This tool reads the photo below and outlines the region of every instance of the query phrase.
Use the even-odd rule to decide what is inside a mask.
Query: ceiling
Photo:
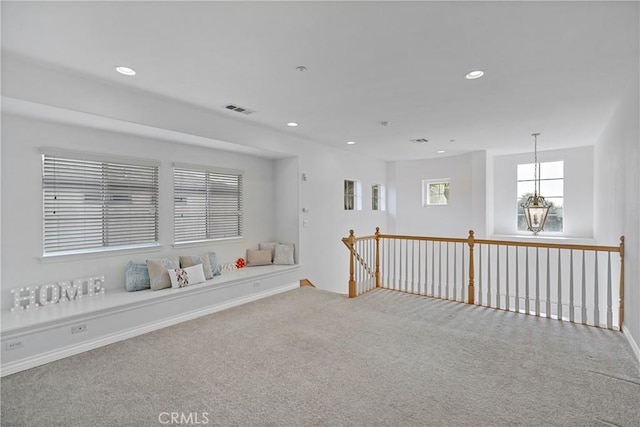
[[[142,89],[207,108],[214,114],[227,115],[327,145],[364,153],[386,160],[425,158],[484,150],[499,154],[532,151],[532,132],[540,132],[539,150],[594,144],[632,78],[638,78],[640,2],[296,2],[74,2],[2,2],[2,48],[4,53],[16,54],[73,70],[95,78]],[[137,76],[127,77],[114,72],[116,65],[126,65],[137,70]],[[257,111],[247,116],[223,109],[229,103]],[[486,76],[476,80],[465,80],[466,72],[483,69]],[[419,145],[408,141],[419,137],[430,140]],[[286,127],[289,121],[299,122],[298,128]],[[300,64],[308,68],[304,73],[296,69]]]

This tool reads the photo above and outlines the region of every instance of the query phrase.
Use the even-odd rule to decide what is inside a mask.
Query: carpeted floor
[[[622,333],[378,289],[353,300],[311,288],[302,288],[167,328],[3,378],[1,426],[143,426],[170,425],[285,426],[640,426],[640,370]]]

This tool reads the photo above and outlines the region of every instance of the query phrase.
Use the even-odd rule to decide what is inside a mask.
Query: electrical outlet
[[[24,346],[24,341],[22,340],[13,340],[15,341],[10,341],[5,343],[5,350],[8,351],[17,349],[25,347]]]
[[[72,334],[76,334],[78,333],[85,332],[87,329],[87,327],[85,323],[73,326],[72,325],[71,332]]]

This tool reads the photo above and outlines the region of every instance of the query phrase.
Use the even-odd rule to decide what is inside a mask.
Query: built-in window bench
[[[117,290],[107,289],[105,294],[63,304],[55,304],[35,309],[13,312],[3,309],[1,326],[2,356],[2,376],[6,375],[178,323],[299,287],[299,265],[270,265],[256,267],[249,267],[225,273],[203,283],[175,289],[151,290],[128,292],[123,287]]]

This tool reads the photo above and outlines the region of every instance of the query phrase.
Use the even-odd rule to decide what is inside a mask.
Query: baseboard
[[[130,338],[200,317],[271,296],[291,290],[299,288],[300,283],[294,283],[281,286],[274,289],[245,296],[202,309],[192,311],[183,314],[116,333],[88,342],[75,345],[2,365],[0,375],[2,377],[75,355]]]
[[[628,342],[636,358],[639,365],[640,367],[640,348],[636,342],[628,329],[625,325],[623,325],[622,330],[622,331]]]

